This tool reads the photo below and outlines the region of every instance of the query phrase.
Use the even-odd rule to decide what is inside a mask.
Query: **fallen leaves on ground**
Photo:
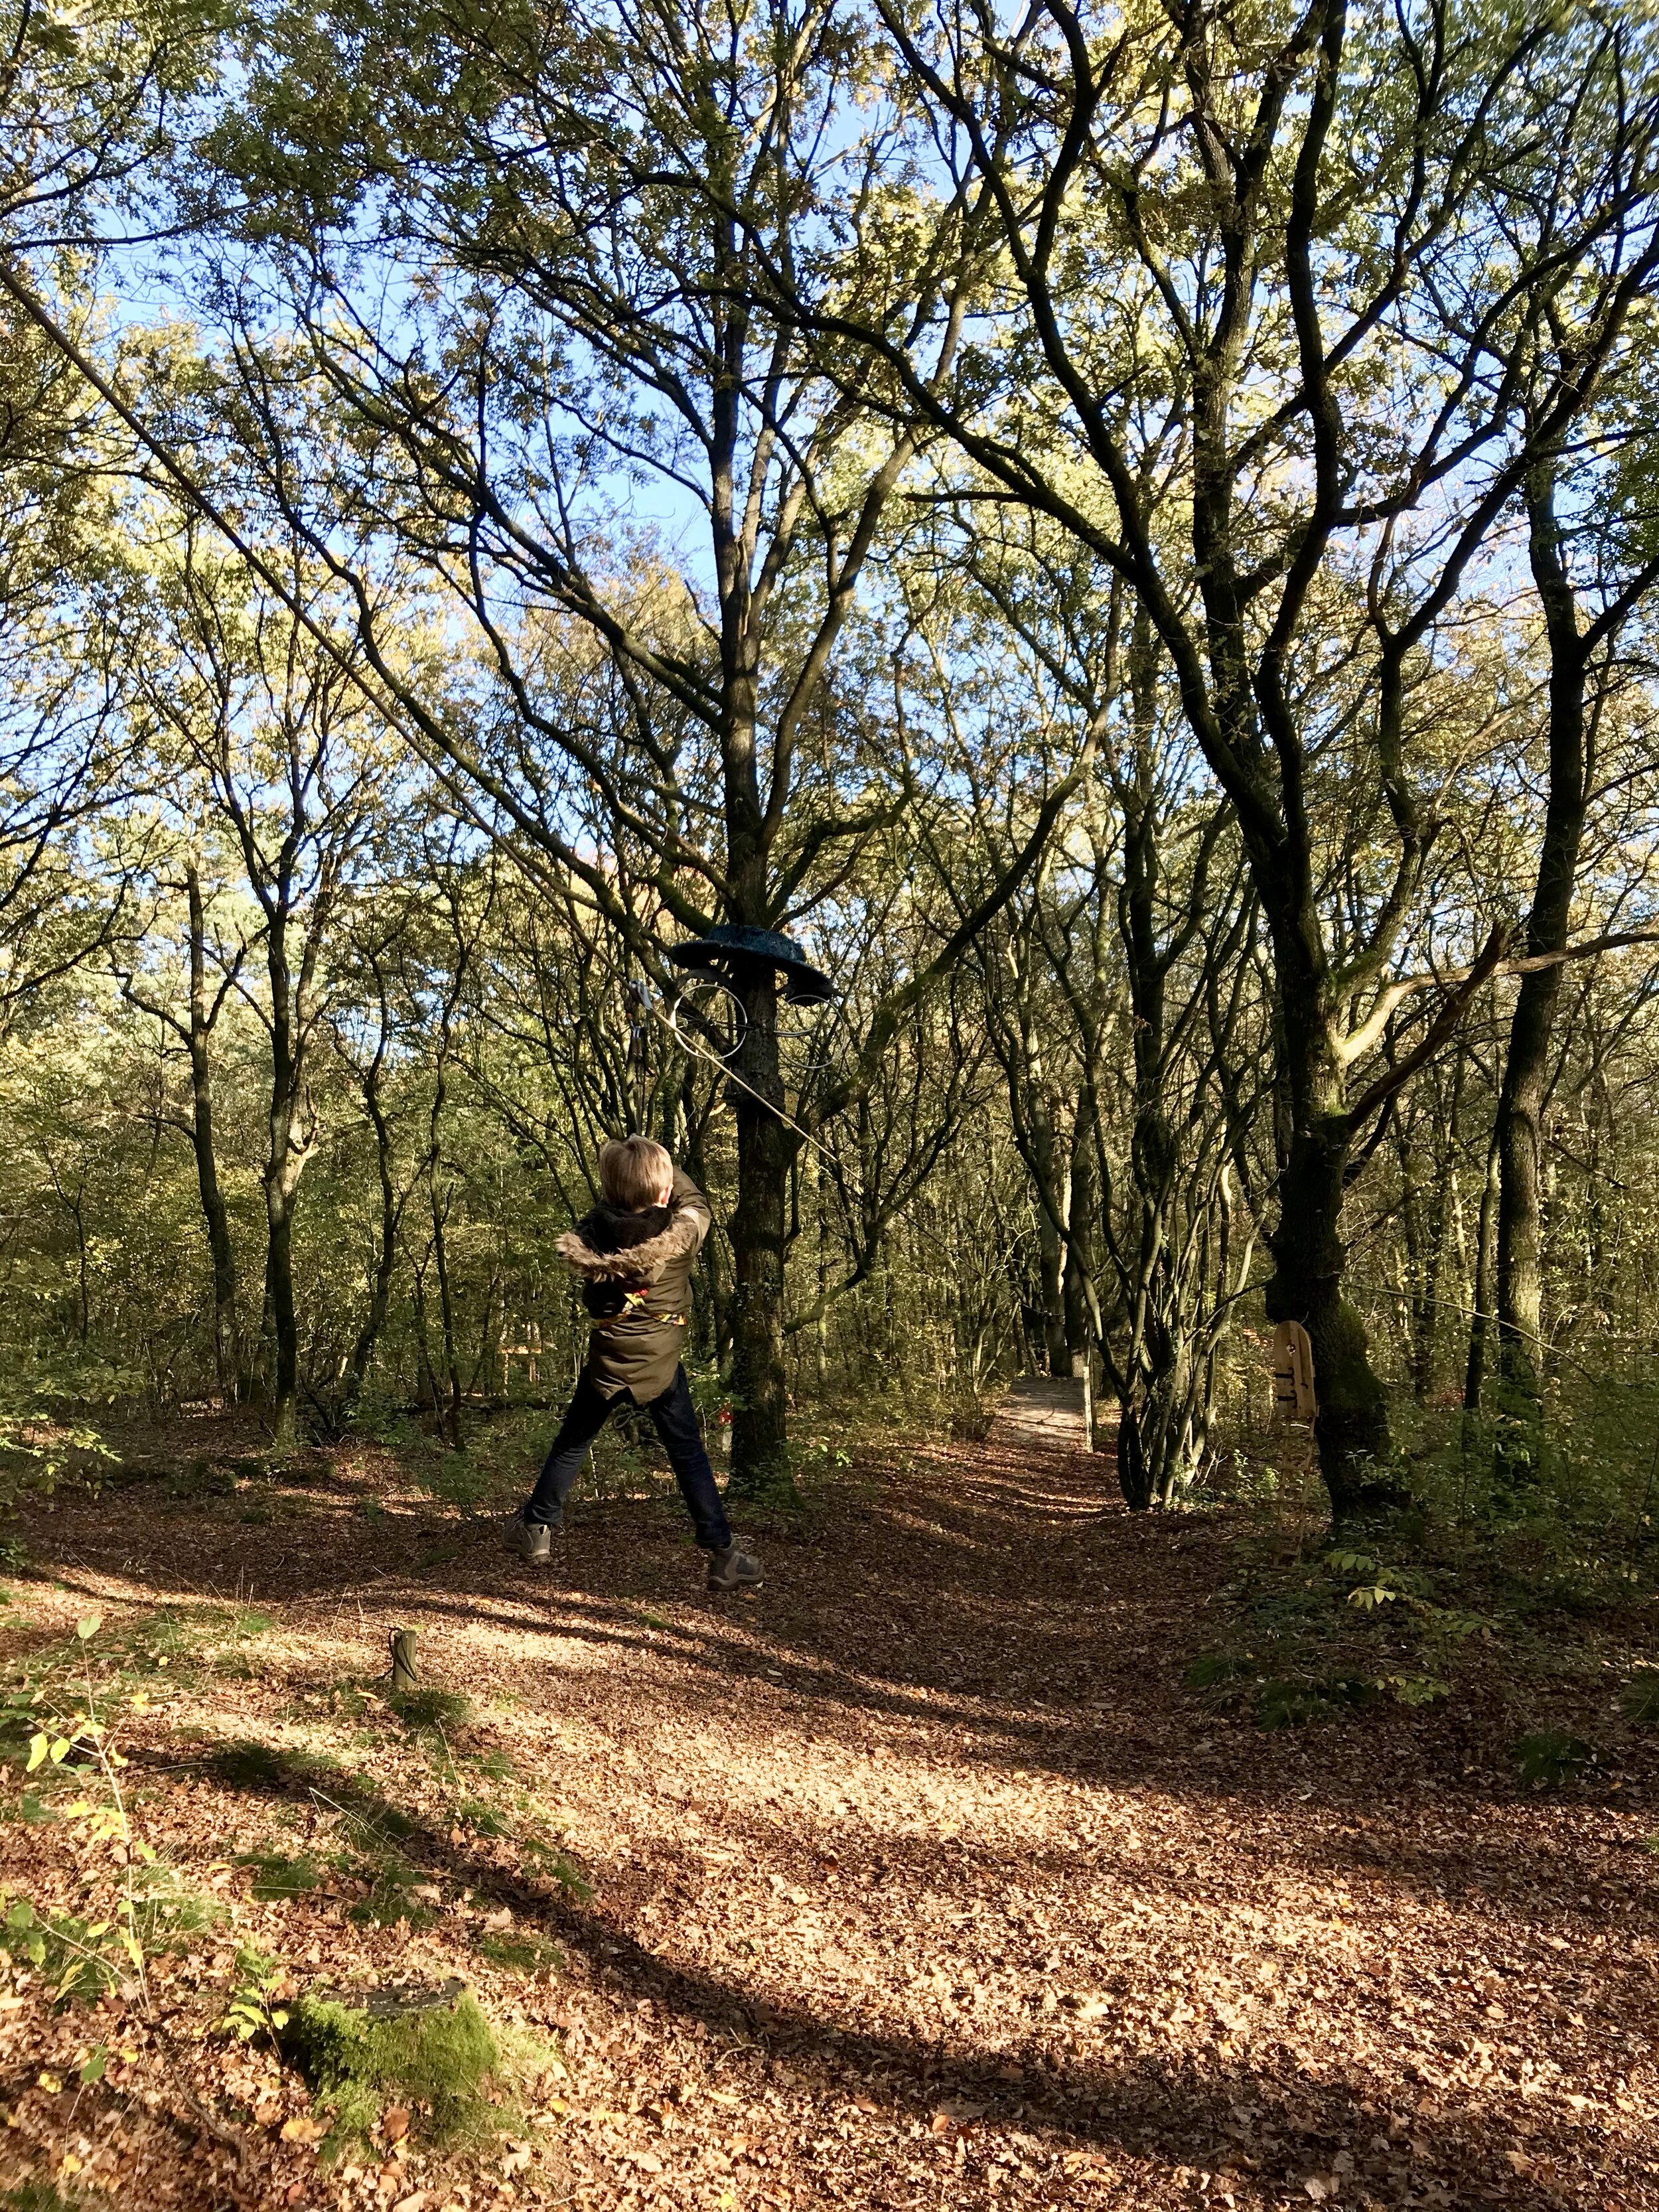
[[[1659,1953],[1645,1815],[1607,1795],[1534,1802],[1479,1778],[1504,1717],[1459,1705],[1386,1711],[1269,1735],[1208,1711],[1181,1686],[1227,1573],[1228,1524],[1127,1516],[1110,1494],[1110,1465],[1008,1423],[988,1442],[871,1456],[818,1501],[810,1533],[767,1540],[768,1587],[735,1601],[702,1595],[696,1558],[668,1510],[640,1502],[586,1507],[539,1578],[496,1551],[489,1526],[443,1515],[379,1458],[339,1454],[275,1529],[241,1525],[233,1501],[170,1501],[147,1487],[39,1515],[29,1540],[54,1579],[21,1584],[5,1649],[15,1668],[100,1613],[82,1646],[123,1705],[118,1729],[134,1832],[215,1916],[149,1961],[149,2007],[129,1987],[61,2010],[27,1964],[0,2002],[0,2181],[50,2179],[82,2203],[457,2212],[494,2204],[714,2208],[1230,2206],[1623,2208],[1659,2203],[1652,2055]],[[463,1977],[530,2057],[490,2140],[447,2150],[429,2143],[417,2102],[386,2109],[371,2142],[319,2163],[328,2121],[264,2033],[239,2042],[222,2027],[249,1953],[275,1962],[258,2002],[274,2008],[307,1986]],[[125,1869],[46,1797],[0,1830],[0,1875],[10,1894],[94,1924]],[[378,1693],[390,1630],[418,1628],[422,1682],[471,1701],[466,1717],[406,1726]],[[181,1624],[174,1646],[116,1663],[160,1609]],[[425,1566],[440,1522],[454,1553]]]

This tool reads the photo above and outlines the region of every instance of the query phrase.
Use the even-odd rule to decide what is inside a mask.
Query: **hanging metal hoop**
[[[668,1024],[680,1045],[688,1051],[701,1049],[711,1052],[724,1063],[736,1057],[748,1032],[749,1018],[745,1006],[735,989],[721,977],[708,972],[688,979],[670,1003]]]
[[[776,1032],[780,1046],[789,1062],[803,1075],[817,1070],[829,1060],[837,1025],[846,1019],[844,1008],[837,1000],[798,1006],[781,1005]]]

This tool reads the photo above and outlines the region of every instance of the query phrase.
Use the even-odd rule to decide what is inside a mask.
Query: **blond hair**
[[[643,1211],[664,1202],[665,1191],[672,1186],[673,1163],[665,1146],[644,1136],[632,1135],[605,1144],[599,1157],[599,1178],[605,1199],[629,1211]]]

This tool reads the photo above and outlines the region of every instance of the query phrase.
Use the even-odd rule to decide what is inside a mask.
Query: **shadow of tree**
[[[427,1874],[537,1924],[583,1962],[587,1979],[763,2053],[786,2055],[805,2094],[814,2105],[872,2098],[902,2120],[927,2124],[943,2103],[959,2124],[1049,2132],[1079,2148],[1214,2175],[1228,2166],[1259,2191],[1299,2191],[1306,2179],[1346,2173],[1395,2202],[1423,2201],[1486,2212],[1558,2212],[1563,2194],[1547,2165],[1532,2176],[1516,2173],[1506,2160],[1515,2144],[1513,2118],[1464,2091],[1425,2100],[1425,2111],[1401,2113],[1363,2065],[1334,2059],[1322,2075],[1303,2070],[1294,2084],[1222,2049],[1203,2060],[1189,2051],[1060,2058],[1034,2044],[977,2051],[867,2027],[822,2007],[759,2001],[728,1984],[666,1960],[557,1882],[479,1857],[360,1780],[307,1756],[246,1741],[218,1747],[197,1763],[200,1778],[249,1799],[291,1803],[321,1798]]]

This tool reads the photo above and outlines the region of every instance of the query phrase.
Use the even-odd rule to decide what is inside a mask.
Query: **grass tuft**
[[[563,1956],[556,1944],[535,1934],[515,1935],[486,1931],[477,1936],[473,1946],[479,1956],[491,1964],[514,1972],[528,1976],[560,1968]]]
[[[409,1728],[446,1728],[463,1726],[474,1717],[474,1708],[466,1698],[434,1687],[423,1687],[394,1694],[386,1700],[392,1710]]]

